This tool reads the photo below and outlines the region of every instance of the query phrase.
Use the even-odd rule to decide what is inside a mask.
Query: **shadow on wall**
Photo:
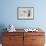
[[[2,35],[3,37],[2,32],[3,32],[7,31],[3,29],[6,28],[4,24],[0,24],[0,43],[2,43]]]

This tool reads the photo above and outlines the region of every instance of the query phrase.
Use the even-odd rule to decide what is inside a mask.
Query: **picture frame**
[[[34,18],[34,7],[18,7],[17,10],[17,19],[20,20],[33,20]]]

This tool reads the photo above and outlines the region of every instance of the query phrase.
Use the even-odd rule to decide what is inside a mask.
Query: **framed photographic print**
[[[17,18],[23,20],[27,20],[30,19],[28,20],[34,19],[34,8],[32,7],[18,7],[17,10]]]

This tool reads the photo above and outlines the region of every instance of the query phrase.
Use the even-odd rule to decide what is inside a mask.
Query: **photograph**
[[[17,10],[17,18],[20,19],[26,19],[24,20],[29,19],[33,19],[34,17],[34,8],[32,7],[18,7]]]

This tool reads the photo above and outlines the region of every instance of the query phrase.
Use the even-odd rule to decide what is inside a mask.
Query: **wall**
[[[12,24],[17,28],[27,28],[31,27],[29,28],[33,27],[37,27],[42,28],[46,33],[46,0],[0,0],[0,26],[1,28],[0,29],[2,29],[3,26],[3,28],[9,26],[7,25]],[[17,20],[17,7],[24,7],[22,6],[30,7],[34,7],[34,20]],[[0,30],[0,31],[1,31],[2,30]]]
[[[45,22],[46,18],[46,7],[45,3],[46,5],[46,0],[1,0],[1,9],[0,22],[0,26],[2,24],[6,26],[10,24],[12,24],[17,28],[28,28],[31,27],[29,28],[34,27],[39,27],[45,29],[46,27],[46,20]],[[24,7],[22,6],[30,7],[34,7],[34,20],[17,20],[17,7]]]
[[[6,26],[10,24],[12,24],[16,26],[14,27],[20,28],[24,28],[35,27],[39,27],[39,26],[43,28],[44,30],[46,27],[45,23],[46,25],[46,20],[45,22],[46,18],[46,7],[45,3],[46,5],[46,0],[1,0],[1,11],[0,20],[0,24],[4,24]],[[34,7],[34,20],[17,20],[17,7],[23,7],[24,6],[29,7],[27,6],[32,7]]]

